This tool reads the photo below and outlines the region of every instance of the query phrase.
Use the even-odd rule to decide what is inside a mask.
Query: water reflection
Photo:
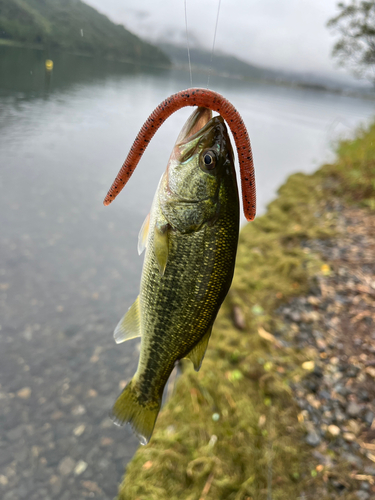
[[[59,52],[0,46],[0,91],[3,95],[7,93],[11,94],[22,93],[23,98],[31,99],[59,91],[65,91],[75,85],[105,84],[105,81],[125,77],[130,78],[141,74],[162,75],[166,70],[133,64]],[[50,59],[54,62],[53,71],[47,71],[45,64],[46,59]]]

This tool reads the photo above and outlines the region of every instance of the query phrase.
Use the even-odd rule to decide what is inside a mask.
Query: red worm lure
[[[255,177],[250,140],[244,123],[239,113],[229,101],[221,95],[211,90],[198,88],[191,88],[172,95],[163,101],[150,115],[139,132],[131,148],[127,157],[109,191],[104,201],[104,205],[109,205],[116,197],[126,184],[135,169],[150,141],[156,132],[166,119],[179,109],[189,106],[196,106],[205,107],[217,112],[224,118],[232,132],[236,144],[240,167],[243,205],[245,217],[249,221],[254,219],[256,211],[256,200]]]

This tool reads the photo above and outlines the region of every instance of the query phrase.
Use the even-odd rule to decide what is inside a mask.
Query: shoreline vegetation
[[[308,342],[303,344],[295,340],[306,331],[314,333],[322,299],[323,281],[339,271],[318,246],[331,245],[334,249],[345,235],[339,222],[343,212],[356,205],[366,219],[375,211],[375,123],[366,130],[359,131],[355,139],[338,144],[336,162],[322,167],[313,175],[293,174],[279,190],[278,196],[268,207],[267,212],[241,229],[235,275],[231,290],[219,313],[201,370],[195,373],[189,360],[183,360],[181,375],[176,382],[173,394],[160,413],[153,436],[148,446],[140,447],[129,464],[117,500],[161,500],[169,498],[192,500],[254,500],[268,497],[277,500],[308,498],[332,499],[345,490],[346,499],[368,499],[374,487],[375,453],[368,450],[356,462],[347,458],[360,451],[360,434],[375,427],[367,413],[367,423],[351,415],[349,424],[359,432],[345,432],[347,422],[323,427],[316,438],[309,411],[301,410],[308,397],[318,409],[321,404],[316,394],[302,396],[301,387],[308,387],[319,363],[327,362],[323,368],[334,372],[325,348],[321,351]],[[286,310],[293,301],[308,303],[312,310],[301,320],[287,321],[280,311]],[[361,379],[364,384],[375,374],[363,368]],[[368,433],[366,446],[375,448],[375,431],[373,436]],[[375,404],[375,394],[370,390],[369,405]],[[346,449],[354,452],[341,455],[336,449]],[[323,339],[330,335],[329,327],[323,334]],[[332,364],[338,364],[336,357],[331,357]],[[358,309],[358,301],[352,303]]]

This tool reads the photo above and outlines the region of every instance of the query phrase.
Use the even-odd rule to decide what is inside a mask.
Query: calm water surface
[[[191,110],[182,110],[168,120],[158,132],[127,187],[110,207],[103,207],[102,201],[143,121],[159,102],[170,94],[189,86],[189,75],[174,71],[155,71],[56,53],[53,74],[45,74],[43,52],[0,47],[0,400],[0,497],[9,500],[23,498],[34,499],[113,498],[125,466],[138,445],[128,428],[117,429],[106,416],[122,385],[135,371],[138,355],[138,340],[116,346],[112,338],[114,326],[137,295],[142,263],[136,252],[137,236],[178,133]],[[313,172],[322,162],[333,160],[332,146],[339,137],[350,134],[359,124],[366,124],[374,112],[374,102],[351,97],[211,77],[211,88],[225,95],[241,112],[250,133],[256,168],[259,212],[263,211],[287,176],[296,171]],[[194,75],[194,86],[206,86],[205,75]]]

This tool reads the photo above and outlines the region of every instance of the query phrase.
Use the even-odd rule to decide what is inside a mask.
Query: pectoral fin
[[[141,336],[140,320],[140,316],[139,295],[134,303],[120,321],[117,326],[114,332],[114,339],[117,344],[121,343],[127,340]]]
[[[138,253],[140,256],[145,249],[147,245],[147,240],[149,231],[150,219],[150,212],[146,217],[143,223],[139,233],[138,240]]]
[[[164,274],[168,259],[169,249],[169,226],[167,225],[159,227],[158,225],[155,225],[154,234],[154,251],[156,259],[159,269],[160,275],[163,276]]]
[[[207,348],[209,339],[211,335],[212,329],[212,325],[208,330],[207,332],[197,345],[194,347],[186,357],[190,359],[193,363],[195,371],[199,371]]]

